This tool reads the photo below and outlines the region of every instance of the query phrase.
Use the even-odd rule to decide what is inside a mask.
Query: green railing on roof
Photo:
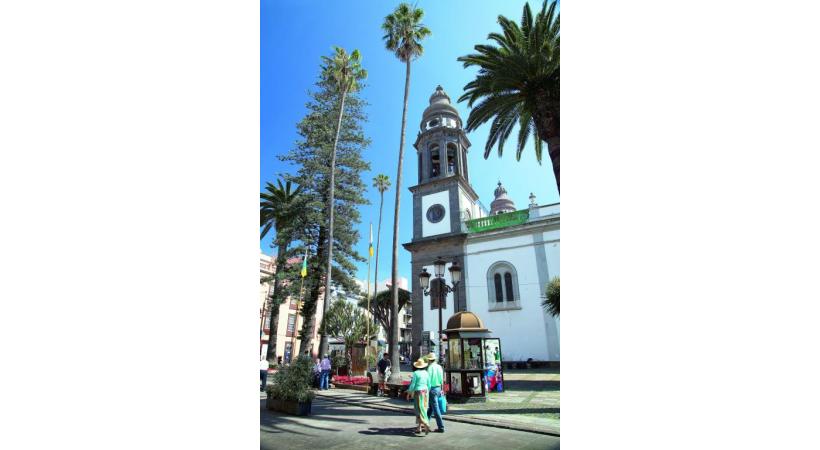
[[[488,231],[525,223],[529,217],[529,209],[525,209],[512,212],[489,216],[482,218],[470,220],[465,222],[467,229],[469,233]]]

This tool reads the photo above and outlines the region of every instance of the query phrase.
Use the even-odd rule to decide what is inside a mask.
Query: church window
[[[511,263],[504,261],[500,261],[491,265],[487,273],[488,298],[489,302],[489,310],[493,311],[509,309],[521,309],[520,296],[516,269]]]
[[[514,295],[513,290],[512,277],[510,273],[506,272],[504,275],[505,286],[506,290],[506,301],[514,301],[515,296]]]
[[[455,145],[451,143],[447,145],[447,160],[448,174],[452,174],[455,173],[456,159],[455,157],[456,153],[456,149]]]
[[[431,177],[439,177],[441,168],[440,163],[439,144],[434,144],[430,147],[431,161]]]

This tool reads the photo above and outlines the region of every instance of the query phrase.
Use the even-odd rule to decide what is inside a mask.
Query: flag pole
[[[307,264],[308,248],[306,248],[305,255],[303,259],[301,271],[300,272],[301,278],[299,294],[299,298],[297,303],[296,318],[294,322],[294,329],[292,337],[291,362],[295,360],[294,356],[294,352],[296,347],[296,338],[297,334],[296,327],[296,323],[298,320],[298,316],[301,315],[304,278],[306,277],[307,268]]]

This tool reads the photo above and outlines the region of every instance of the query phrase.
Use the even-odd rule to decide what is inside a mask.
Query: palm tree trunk
[[[380,194],[381,198],[380,203],[379,215],[379,219],[377,231],[377,238],[376,255],[375,262],[374,285],[373,296],[375,297],[378,291],[378,275],[379,261],[380,239],[380,230],[382,222],[383,200],[384,200],[383,191],[381,191]]]
[[[396,383],[400,380],[400,361],[398,351],[399,332],[398,327],[398,255],[399,221],[400,201],[402,174],[403,155],[405,142],[406,121],[406,117],[409,93],[410,77],[410,58],[406,62],[406,75],[403,107],[398,165],[396,183],[396,195],[394,213],[393,240],[392,250],[391,303],[391,324],[390,334],[392,341],[390,344],[391,362],[392,371],[390,381]]]
[[[551,160],[555,179],[558,190],[560,195],[560,159],[559,155],[560,149],[560,136],[555,136],[550,138],[546,141],[548,146],[549,155]]]
[[[330,189],[328,206],[329,212],[328,242],[327,253],[327,263],[325,287],[324,292],[323,317],[328,312],[330,301],[330,288],[332,276],[333,230],[334,232],[334,214],[335,172],[336,152],[343,115],[346,93],[347,95],[347,87],[342,92],[336,133],[334,142],[330,168]],[[328,345],[328,338],[323,329],[320,328],[321,336],[319,351],[320,356],[327,353]]]
[[[289,243],[281,243],[277,249],[276,266],[274,276],[274,286],[272,298],[270,303],[269,326],[269,338],[266,356],[267,361],[272,362],[276,362],[275,353],[274,340],[277,334],[278,316],[280,303],[279,299],[282,287],[280,273],[286,263],[286,250]]]
[[[547,143],[549,155],[552,163],[555,181],[560,195],[560,129],[559,118],[556,111],[550,111],[548,107],[549,99],[545,92],[539,94],[539,101],[533,115],[538,138]]]

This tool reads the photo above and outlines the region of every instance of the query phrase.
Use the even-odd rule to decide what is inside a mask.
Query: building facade
[[[411,253],[412,279],[412,356],[416,358],[430,346],[427,336],[435,343],[439,328],[438,299],[423,295],[417,276],[424,269],[433,274],[433,261],[440,257],[450,264],[457,262],[463,269],[462,279],[453,293],[444,296],[442,306],[442,329],[450,316],[459,311],[470,311],[479,315],[495,337],[501,338],[502,358],[506,361],[560,361],[559,321],[543,311],[541,304],[548,280],[559,275],[560,217],[558,204],[539,206],[531,195],[529,207],[519,210],[501,183],[495,189],[490,212],[482,207],[470,182],[467,156],[470,145],[458,113],[440,85],[430,98],[430,103],[424,112],[415,146],[418,160],[418,185],[409,188],[413,195],[413,240],[403,245]],[[444,281],[451,286],[450,271],[445,271]]]
[[[274,345],[275,349],[274,354],[277,361],[281,358],[282,363],[288,363],[293,360],[301,345],[301,341],[298,337],[298,332],[302,327],[304,319],[298,312],[299,298],[295,296],[289,296],[279,307],[273,332],[269,328],[269,306],[273,291],[273,284],[272,277],[276,271],[275,257],[260,254],[260,280],[272,280],[260,283],[260,317],[262,324],[260,335],[260,357],[266,355],[268,345]],[[316,305],[317,315],[312,331],[312,346],[311,353],[312,357],[317,357],[319,338],[316,325],[322,321],[324,300],[321,293]],[[301,265],[301,258],[292,258],[287,261],[288,265]]]

